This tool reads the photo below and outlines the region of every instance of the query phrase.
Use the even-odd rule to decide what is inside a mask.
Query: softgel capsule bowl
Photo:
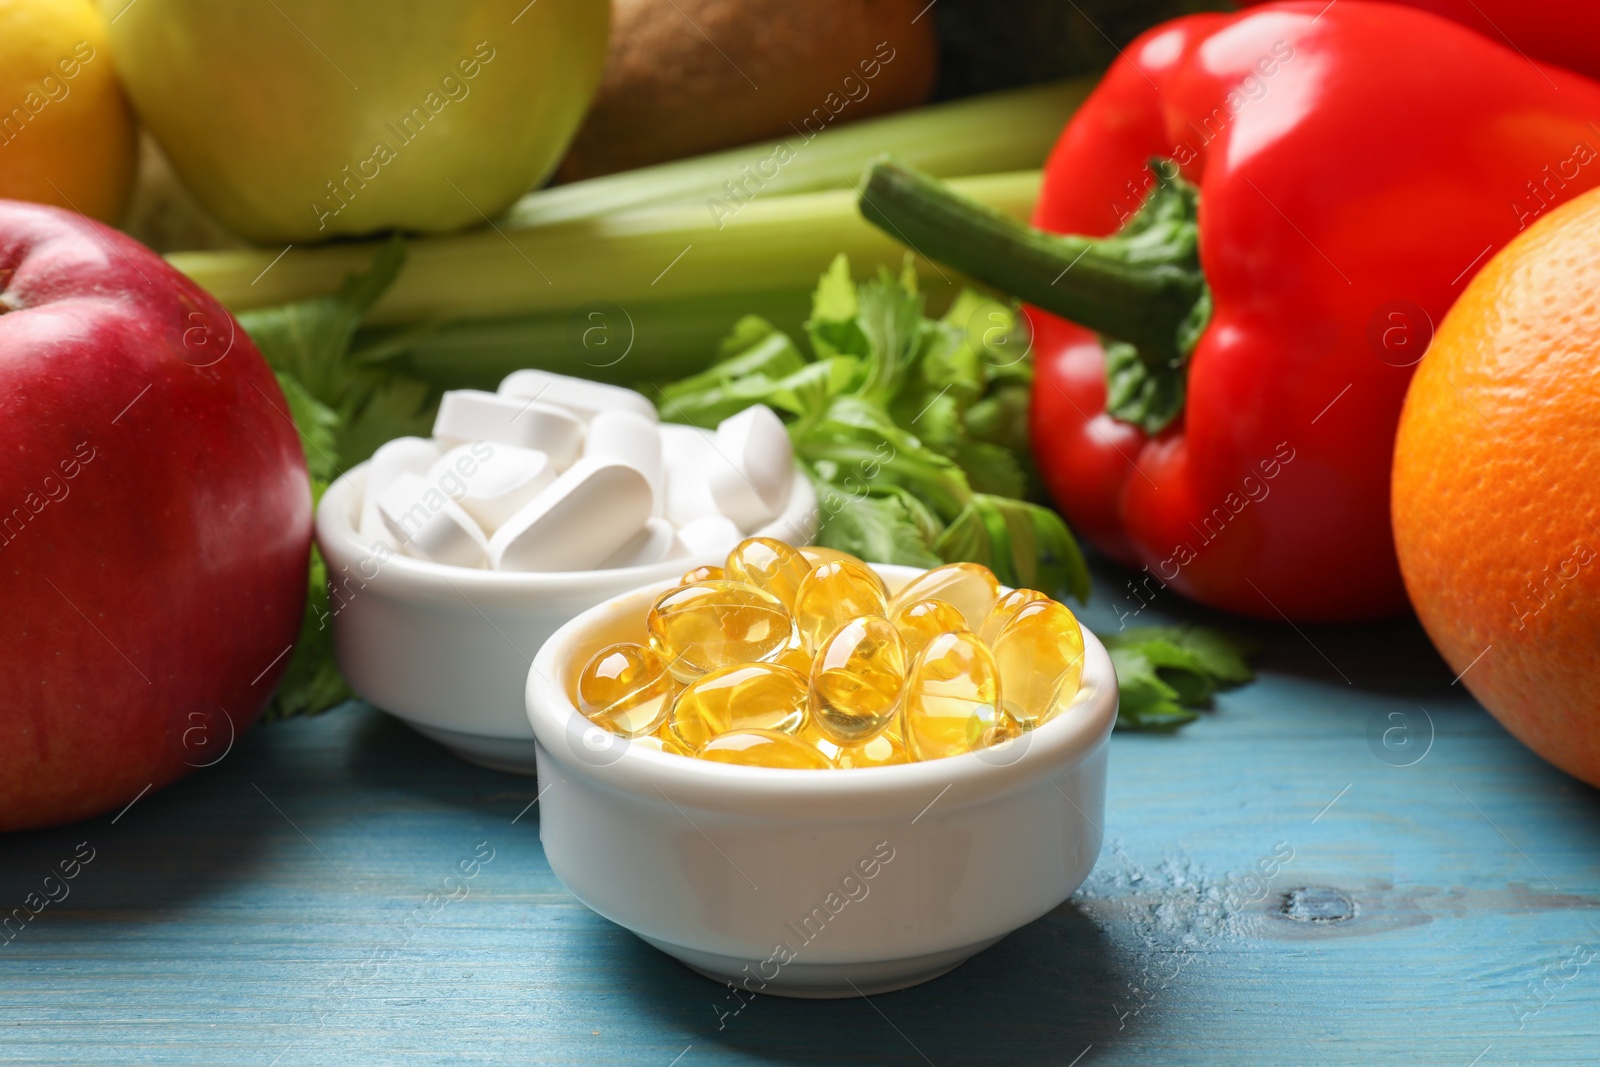
[[[502,572],[446,566],[376,546],[358,532],[368,464],[352,467],[326,490],[317,512],[316,533],[333,591],[324,625],[331,627],[338,666],[357,694],[468,760],[511,773],[534,773],[534,737],[523,706],[529,662],[548,636],[583,610],[643,584],[675,579],[697,565],[721,565],[728,546],[647,565],[563,572]],[[816,532],[817,500],[807,477],[798,476],[783,514],[760,533],[802,544]]]
[[[992,747],[930,762],[834,770],[782,770],[687,758],[606,732],[583,717],[570,699],[577,672],[596,650],[615,641],[638,641],[650,603],[676,582],[676,575],[605,601],[560,628],[541,648],[527,676],[526,696],[541,781],[540,832],[546,857],[557,876],[585,904],[706,976],[741,991],[807,997],[872,995],[930,980],[1056,907],[1082,883],[1101,851],[1108,743],[1118,704],[1115,674],[1105,648],[1086,630],[1082,684],[1072,704],[1038,729]],[[887,565],[874,568],[894,594],[919,571]]]

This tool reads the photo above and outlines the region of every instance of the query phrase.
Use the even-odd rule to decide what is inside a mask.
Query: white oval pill
[[[470,568],[481,568],[487,563],[488,545],[483,533],[466,513],[440,490],[415,475],[407,473],[400,476],[380,495],[378,502],[379,513],[391,534],[407,554],[435,562]]]
[[[688,551],[679,540],[671,523],[662,518],[652,517],[646,521],[644,527],[617,551],[600,565],[600,569],[651,565],[667,559],[688,556]]]
[[[357,532],[361,540],[374,547],[382,544],[394,550],[401,547],[386,527],[375,500],[364,501]]]
[[[556,474],[546,453],[509,445],[477,441],[470,444],[458,446],[445,454],[429,469],[429,481],[458,503],[488,535],[555,481]]]
[[[663,471],[662,440],[658,423],[629,410],[616,409],[598,412],[588,424],[584,456],[622,462],[634,467],[643,473],[652,486],[653,498],[651,516],[658,517],[664,513],[666,499]]]
[[[741,530],[732,520],[720,515],[699,518],[679,528],[677,532],[678,539],[693,557],[723,557],[736,546],[743,537]]]
[[[478,439],[545,452],[557,470],[566,469],[578,455],[583,441],[583,424],[575,415],[556,405],[473,390],[453,390],[443,394],[433,429],[434,436],[449,449]]]
[[[364,493],[358,531],[363,539],[372,542],[394,543],[379,514],[377,504],[381,495],[402,474],[425,476],[432,465],[440,457],[440,450],[434,442],[425,438],[408,436],[394,439],[380,446],[368,461],[365,474]]]
[[[631,389],[536,369],[514,371],[502,381],[498,389],[499,395],[554,404],[567,409],[587,421],[604,410],[627,410],[656,422],[659,418],[655,406],[643,395]]]
[[[775,518],[787,500],[794,474],[792,443],[780,418],[766,405],[755,405],[719,424],[713,442],[723,462],[711,466],[708,478],[710,492],[719,510],[737,523],[747,534]]]
[[[660,428],[665,489],[664,515],[676,526],[681,527],[698,519],[721,515],[710,492],[709,473],[714,463],[721,462],[712,442],[713,433],[696,427],[674,424],[662,424]]]
[[[560,571],[594,569],[622,548],[645,524],[652,500],[650,484],[638,470],[626,464],[583,457],[561,475],[546,490],[505,522],[488,542],[491,565],[498,569],[522,571]]]
[[[368,489],[380,493],[401,474],[408,473],[423,477],[442,452],[431,439],[407,436],[393,439],[380,446],[373,454],[368,463],[366,481]]]

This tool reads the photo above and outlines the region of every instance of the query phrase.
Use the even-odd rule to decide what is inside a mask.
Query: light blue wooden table
[[[868,1001],[802,1002],[760,997],[733,1015],[730,995],[578,905],[554,878],[540,848],[533,782],[467,766],[364,704],[250,732],[220,764],[125,811],[67,829],[0,838],[0,907],[20,906],[62,860],[91,855],[61,899],[0,947],[0,1063],[238,1063],[262,1067],[349,1063],[782,1064],[1433,1064],[1461,1066],[1600,1063],[1600,795],[1536,761],[1470,700],[1409,622],[1354,630],[1251,628],[1265,643],[1262,678],[1174,737],[1115,736],[1104,854],[1086,886],[1066,904],[938,981]],[[1104,582],[1087,622],[1112,627],[1114,594]],[[452,879],[461,861],[477,858],[475,877]]]

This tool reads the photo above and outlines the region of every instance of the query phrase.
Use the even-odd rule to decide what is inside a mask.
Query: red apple
[[[286,661],[303,613],[312,522],[308,475],[295,428],[276,380],[252,342],[218,303],[152,252],[109,227],[58,209],[0,200],[0,831],[57,824],[115,809],[197,767],[216,761],[260,713]]]

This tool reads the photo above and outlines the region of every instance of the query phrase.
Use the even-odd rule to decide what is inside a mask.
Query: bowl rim
[[[677,584],[667,580],[628,590],[580,613],[558,629],[538,651],[530,668],[526,692],[527,713],[541,753],[566,773],[579,775],[616,792],[740,817],[761,816],[792,822],[801,809],[807,817],[858,820],[902,809],[919,817],[949,791],[957,794],[948,806],[968,806],[1027,788],[1042,778],[1062,775],[1084,763],[1104,747],[1114,726],[1119,697],[1115,671],[1105,646],[1084,627],[1085,659],[1081,700],[1040,728],[991,748],[958,756],[885,767],[823,772],[739,766],[689,758],[630,745],[593,763],[561,749],[563,739],[580,738],[595,728],[576,708],[557,679],[571,660],[570,649],[601,621],[640,610],[647,599]],[[922,572],[922,568],[874,564],[874,568],[895,586]],[[1021,745],[1006,761],[984,757]]]
[[[539,572],[499,571],[452,566],[414,558],[394,549],[380,567],[394,584],[421,592],[460,591],[517,596],[533,593],[583,592],[597,585],[633,587],[679,575],[695,566],[720,561],[721,556],[701,553],[652,564],[620,568]],[[376,548],[360,537],[350,517],[353,503],[360,499],[370,461],[364,461],[350,468],[326,488],[315,511],[316,542],[330,563],[372,559]],[[802,464],[797,460],[789,499],[777,517],[750,536],[774,536],[791,541],[797,536],[809,537],[820,509],[815,490]]]

